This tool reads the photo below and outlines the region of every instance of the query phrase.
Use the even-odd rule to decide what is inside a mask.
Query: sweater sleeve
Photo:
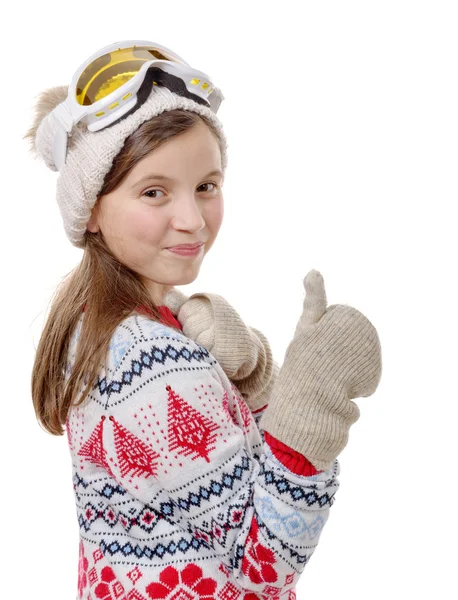
[[[93,396],[84,406],[84,428],[89,432],[81,444],[77,455],[85,469],[101,469],[133,498],[148,507],[150,513],[193,535],[202,550],[217,554],[222,564],[245,590],[260,594],[271,595],[293,589],[317,545],[338,488],[340,467],[337,459],[329,470],[312,476],[299,475],[277,460],[267,442],[261,437],[253,416],[241,396],[234,394],[231,382],[213,356],[201,346],[179,333],[136,315],[127,323],[131,342],[123,347],[121,340],[111,346],[117,358],[110,358],[104,376],[98,380]]]
[[[305,476],[315,475],[324,471],[317,470],[311,462],[304,456],[277,439],[268,432],[261,429],[260,424],[261,417],[268,404],[253,412],[253,416],[263,438],[276,460],[289,470],[298,475]]]

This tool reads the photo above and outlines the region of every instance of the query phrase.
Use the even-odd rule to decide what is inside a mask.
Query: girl
[[[74,246],[84,249],[83,259],[58,288],[38,346],[32,376],[32,395],[37,418],[52,435],[66,432],[73,463],[73,480],[80,536],[78,599],[231,598],[295,598],[296,585],[318,543],[337,489],[340,469],[337,457],[348,441],[348,430],[360,415],[352,399],[373,394],[381,377],[381,352],[377,331],[362,313],[346,305],[327,306],[323,278],[314,270],[305,277],[304,307],[281,369],[273,361],[269,343],[261,332],[245,325],[235,310],[218,294],[195,294],[188,298],[173,286],[194,282],[203,259],[216,239],[223,217],[222,189],[227,160],[227,143],[217,112],[223,96],[206,75],[163,46],[147,41],[126,41],[101,49],[77,70],[70,85],[44,91],[38,100],[35,121],[27,134],[35,151],[53,171],[58,171],[57,198],[67,236]]]

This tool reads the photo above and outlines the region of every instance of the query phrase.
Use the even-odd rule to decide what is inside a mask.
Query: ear
[[[86,229],[91,232],[96,233],[100,228],[98,224],[98,216],[99,204],[97,201],[96,203],[92,210],[91,216],[86,226]]]

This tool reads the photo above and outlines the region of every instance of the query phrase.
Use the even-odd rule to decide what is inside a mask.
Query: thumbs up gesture
[[[311,270],[304,279],[305,295],[302,313],[297,324],[293,338],[288,347],[269,404],[260,421],[260,427],[281,441],[302,454],[319,470],[327,470],[348,442],[349,427],[360,417],[359,408],[351,399],[370,396],[378,387],[382,369],[380,341],[375,327],[361,312],[351,306],[336,304],[328,307],[323,278],[317,270]]]

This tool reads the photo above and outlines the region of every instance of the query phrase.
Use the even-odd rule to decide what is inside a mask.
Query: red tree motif
[[[251,412],[246,402],[239,394],[237,390],[236,391],[235,396],[240,409],[243,421],[243,424],[245,431],[249,431],[252,421]]]
[[[113,424],[115,447],[122,477],[125,477],[129,472],[131,476],[138,476],[142,475],[146,478],[157,475],[157,460],[160,455],[158,454],[133,434],[120,424],[111,416],[109,418]]]
[[[113,477],[111,469],[106,458],[106,452],[103,446],[103,425],[104,427],[105,416],[102,416],[100,421],[89,438],[79,451],[77,455],[84,457],[87,461],[102,467]]]
[[[194,454],[193,460],[199,457],[203,458],[208,462],[210,462],[208,455],[215,447],[216,434],[212,432],[220,427],[218,425],[206,417],[202,415],[186,402],[172,389],[170,385],[166,385],[168,393],[168,421],[169,447],[171,451],[177,449],[179,453],[186,455]]]

